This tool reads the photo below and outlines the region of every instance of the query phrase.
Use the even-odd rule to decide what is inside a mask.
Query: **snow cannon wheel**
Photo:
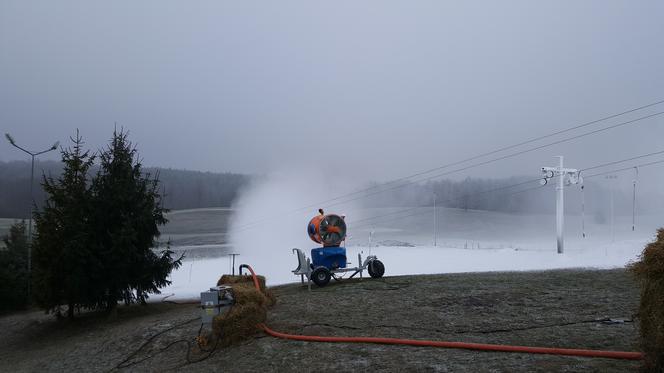
[[[368,270],[369,274],[372,278],[380,278],[384,275],[385,271],[385,269],[384,265],[381,261],[376,259],[371,261],[368,266]]]
[[[331,274],[329,270],[327,268],[323,267],[319,267],[313,270],[311,277],[313,282],[318,286],[323,287],[328,284],[331,278]]]

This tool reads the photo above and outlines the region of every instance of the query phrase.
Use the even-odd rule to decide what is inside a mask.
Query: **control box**
[[[200,296],[202,313],[201,314],[201,320],[202,324],[211,324],[214,318],[215,317],[228,311],[234,303],[234,300],[231,286],[219,286],[213,287],[208,291],[201,292]]]

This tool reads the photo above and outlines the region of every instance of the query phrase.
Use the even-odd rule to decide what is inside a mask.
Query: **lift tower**
[[[545,185],[550,178],[558,177],[558,184],[556,188],[556,208],[557,242],[557,252],[561,255],[564,251],[564,242],[563,238],[564,224],[564,187],[567,185],[582,183],[582,180],[579,174],[581,172],[577,169],[563,168],[563,156],[558,156],[559,160],[559,167],[542,167],[541,170],[543,174],[542,184]]]

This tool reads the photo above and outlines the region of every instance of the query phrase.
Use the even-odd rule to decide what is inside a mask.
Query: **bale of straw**
[[[254,288],[253,278],[249,275],[222,275],[222,277],[218,280],[217,285],[249,284]],[[276,302],[276,298],[272,292],[266,286],[266,280],[264,276],[256,275],[257,279],[262,292],[267,298],[267,306],[273,306]]]
[[[250,338],[261,330],[257,325],[264,322],[267,317],[267,308],[274,303],[273,296],[264,286],[264,277],[262,283],[262,291],[257,290],[254,285],[253,281],[250,276],[247,282],[244,276],[224,276],[219,280],[219,284],[231,285],[234,298],[234,305],[225,313],[216,317],[213,321],[212,328],[220,346],[227,346]]]
[[[222,315],[216,317],[213,322],[213,331],[216,337],[220,346],[227,346],[249,339],[254,335],[260,331],[257,324],[265,322],[267,313],[266,308],[254,303],[246,304],[235,304],[229,311]]]
[[[226,284],[227,285],[231,285],[241,283],[247,283],[253,285],[253,279],[251,275],[228,275],[226,274],[221,277],[217,283],[218,286]],[[261,291],[265,292],[266,288],[266,280],[264,276],[256,275]]]
[[[253,284],[238,283],[231,286],[235,302],[235,304],[245,305],[246,304],[257,304],[263,307],[267,307],[268,300],[264,293],[257,291]]]
[[[640,286],[640,301],[638,313],[641,346],[645,356],[643,364],[643,371],[650,372],[664,372],[664,228],[660,228],[657,233],[656,240],[647,245],[640,256],[639,261],[632,263],[629,267],[630,272],[634,274]]]

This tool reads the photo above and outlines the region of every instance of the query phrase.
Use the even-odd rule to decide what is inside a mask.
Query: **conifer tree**
[[[172,258],[173,252],[167,249],[157,254],[152,249],[157,246],[156,238],[160,235],[158,227],[167,222],[158,187],[158,178],[142,174],[140,162],[136,159],[137,151],[127,139],[127,133],[122,130],[114,132],[110,145],[100,155],[101,165],[93,184],[94,204],[95,208],[92,220],[94,228],[95,248],[99,253],[103,268],[102,274],[106,299],[105,306],[112,310],[120,300],[128,304],[136,302],[144,303],[150,293],[160,294],[159,288],[170,284],[167,278],[172,270],[180,266],[182,257],[176,260]]]
[[[98,276],[100,263],[90,245],[91,239],[89,221],[91,196],[88,172],[94,161],[94,157],[82,149],[83,141],[77,130],[76,138],[71,138],[74,147],[61,150],[63,169],[62,175],[57,178],[44,175],[42,184],[47,196],[43,210],[34,214],[36,233],[33,244],[33,291],[36,302],[48,312],[61,313],[61,305],[66,304],[69,318],[73,317],[75,308],[92,307],[98,302]]]
[[[28,300],[27,297],[28,280],[27,269],[27,248],[26,223],[23,221],[12,225],[7,235],[2,238],[5,245],[4,249],[0,248],[0,310],[16,309],[25,306]]]

